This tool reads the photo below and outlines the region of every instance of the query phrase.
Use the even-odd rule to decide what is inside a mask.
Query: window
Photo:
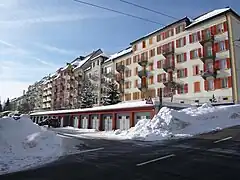
[[[180,25],[175,28],[176,34],[177,34],[184,31],[185,25],[183,24],[181,25]]]
[[[226,42],[223,41],[219,42],[219,51],[223,51],[227,48],[225,48],[225,43]]]
[[[129,82],[125,82],[125,88],[127,89],[131,88],[131,81],[127,81]]]
[[[200,31],[197,32],[189,35],[189,41],[190,43],[194,43],[200,40]]]
[[[161,69],[163,66],[163,60],[159,60],[158,62],[157,60],[157,68]]]
[[[131,99],[131,93],[127,93],[129,94],[125,94],[125,99],[126,101],[130,101]]]
[[[186,37],[182,37],[184,38],[181,38],[177,40],[176,41],[176,47],[179,48],[177,47],[182,47],[186,45]]]
[[[208,90],[214,90],[214,80],[212,79],[207,81],[208,85]]]
[[[138,75],[138,67],[136,67],[135,70],[135,75]]]
[[[149,66],[149,71],[153,71],[153,63],[150,63]]]
[[[177,57],[177,62],[180,63],[181,62],[185,62],[187,60],[186,53],[181,53],[183,54],[177,54],[176,59]]]
[[[226,59],[221,59],[223,60],[219,60],[219,66],[221,67],[218,67],[222,70],[226,69],[227,67],[227,63]]]
[[[204,54],[208,57],[212,56],[213,55],[212,50],[212,46],[207,46],[206,49],[206,54]]]
[[[227,78],[223,78],[222,80],[221,78],[221,88],[227,88],[227,84],[228,80]]]
[[[153,44],[153,38],[151,36],[149,39],[149,43],[150,45]]]
[[[155,48],[153,49],[151,49],[149,53],[150,53],[150,57],[154,57],[155,55]]]
[[[177,74],[178,73],[177,77],[178,75],[178,78],[182,78],[186,77],[186,72],[187,68],[183,69],[178,70]]]
[[[157,37],[157,42],[161,41],[161,34],[158,34]]]
[[[135,80],[135,88],[139,87],[138,86],[138,80]]]
[[[217,26],[217,33],[219,34],[224,32],[224,30],[223,23],[219,24]]]
[[[131,77],[131,70],[127,70],[125,73],[126,78],[127,77]]]
[[[198,38],[197,33],[193,33],[195,34],[192,34],[192,42],[197,42],[198,40]]]
[[[157,47],[157,55],[160,55],[162,52],[162,46],[158,46],[160,47]]]
[[[157,82],[165,82],[166,80],[166,74],[164,73],[162,74],[158,74],[157,77]]]
[[[181,94],[188,93],[188,84],[183,84],[185,85],[181,85],[178,89],[178,94]]]
[[[144,41],[142,41],[142,48],[146,48],[146,42]]]
[[[139,55],[135,55],[134,57],[133,55],[133,63],[135,63],[139,61]]]
[[[201,91],[200,88],[200,82],[194,82],[194,92],[200,92]]]
[[[94,63],[93,61],[92,66],[95,67],[95,62]]]
[[[149,59],[148,58],[148,52],[145,52],[141,54],[141,60],[140,58],[141,61]]]
[[[154,82],[154,78],[155,77],[151,76],[149,78],[149,84],[153,84]]]
[[[133,51],[137,51],[137,45],[135,45],[137,44],[133,45]]]
[[[190,59],[195,59],[199,57],[201,57],[201,48],[197,49],[190,51]]]
[[[199,69],[199,65],[194,65],[193,68],[193,73],[194,77],[195,75],[199,75],[200,73]]]
[[[127,58],[129,59],[126,59],[126,65],[130,65],[131,63],[131,58]]]
[[[140,92],[134,92],[133,95],[133,100],[141,99],[140,98]]]
[[[211,38],[212,33],[211,35],[211,30],[209,28],[205,30],[205,37],[204,35],[205,39],[207,39]]]
[[[213,63],[207,63],[206,68],[206,72],[213,72]]]

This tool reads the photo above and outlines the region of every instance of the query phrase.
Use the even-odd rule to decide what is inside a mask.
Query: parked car
[[[55,118],[47,118],[43,120],[43,121],[37,124],[40,126],[48,125],[46,126],[50,127],[54,127],[55,128],[60,127],[60,120],[59,120]]]

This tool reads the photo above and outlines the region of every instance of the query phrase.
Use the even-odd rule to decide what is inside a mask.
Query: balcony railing
[[[210,59],[215,60],[216,57],[213,52],[211,53],[204,53],[202,57],[199,59],[201,59],[204,64],[206,60]]]
[[[179,81],[175,78],[168,78],[164,81],[163,82],[164,86],[166,86],[166,87],[175,89],[179,87],[180,85],[181,87],[181,82]]]
[[[175,51],[174,48],[166,48],[168,49],[164,49],[162,53],[164,55],[162,56],[166,56],[165,57],[169,55],[174,54]]]
[[[125,68],[125,66],[121,64],[117,65],[116,64],[116,68],[117,72],[123,72]]]
[[[205,36],[200,40],[200,44],[203,45],[208,42],[209,42],[213,43],[214,41],[214,35],[209,35],[205,34]]]
[[[218,69],[214,69],[210,70],[206,70],[205,72],[203,71],[201,71],[201,75],[204,80],[205,80],[211,77],[216,78],[217,76]]]
[[[175,64],[173,63],[164,63],[163,65],[163,69],[165,72],[169,72],[167,71],[170,70],[174,71],[175,69]]]
[[[142,56],[138,61],[138,64],[141,66],[146,66],[148,63],[148,58],[146,56]]]

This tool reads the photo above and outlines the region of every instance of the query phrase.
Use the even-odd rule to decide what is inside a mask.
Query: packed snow
[[[199,134],[213,131],[237,125],[240,125],[240,105],[218,106],[213,107],[211,104],[204,104],[200,107],[192,107],[183,109],[178,111],[165,107],[161,108],[158,114],[152,119],[145,119],[141,120],[133,127],[128,130],[120,130],[105,132],[95,132],[74,134],[68,133],[66,134],[75,137],[90,138],[99,138],[119,140],[130,139],[136,140],[151,141],[167,139],[172,138],[179,138],[188,137]]]
[[[57,160],[62,154],[61,144],[62,142],[60,137],[56,136],[56,133],[47,130],[46,128],[40,127],[32,122],[32,120],[27,116],[21,116],[21,118],[17,120],[9,117],[0,118],[0,174],[3,174],[22,170],[31,168],[45,164]]]

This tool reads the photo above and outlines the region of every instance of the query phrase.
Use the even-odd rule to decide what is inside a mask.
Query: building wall
[[[229,29],[229,35],[231,51],[230,52],[232,60],[231,64],[232,68],[233,80],[233,89],[234,101],[235,103],[239,103],[240,101],[240,68],[239,70],[240,64],[240,41],[235,41],[239,39],[240,39],[240,22],[238,18],[233,15],[229,13],[227,16]]]

